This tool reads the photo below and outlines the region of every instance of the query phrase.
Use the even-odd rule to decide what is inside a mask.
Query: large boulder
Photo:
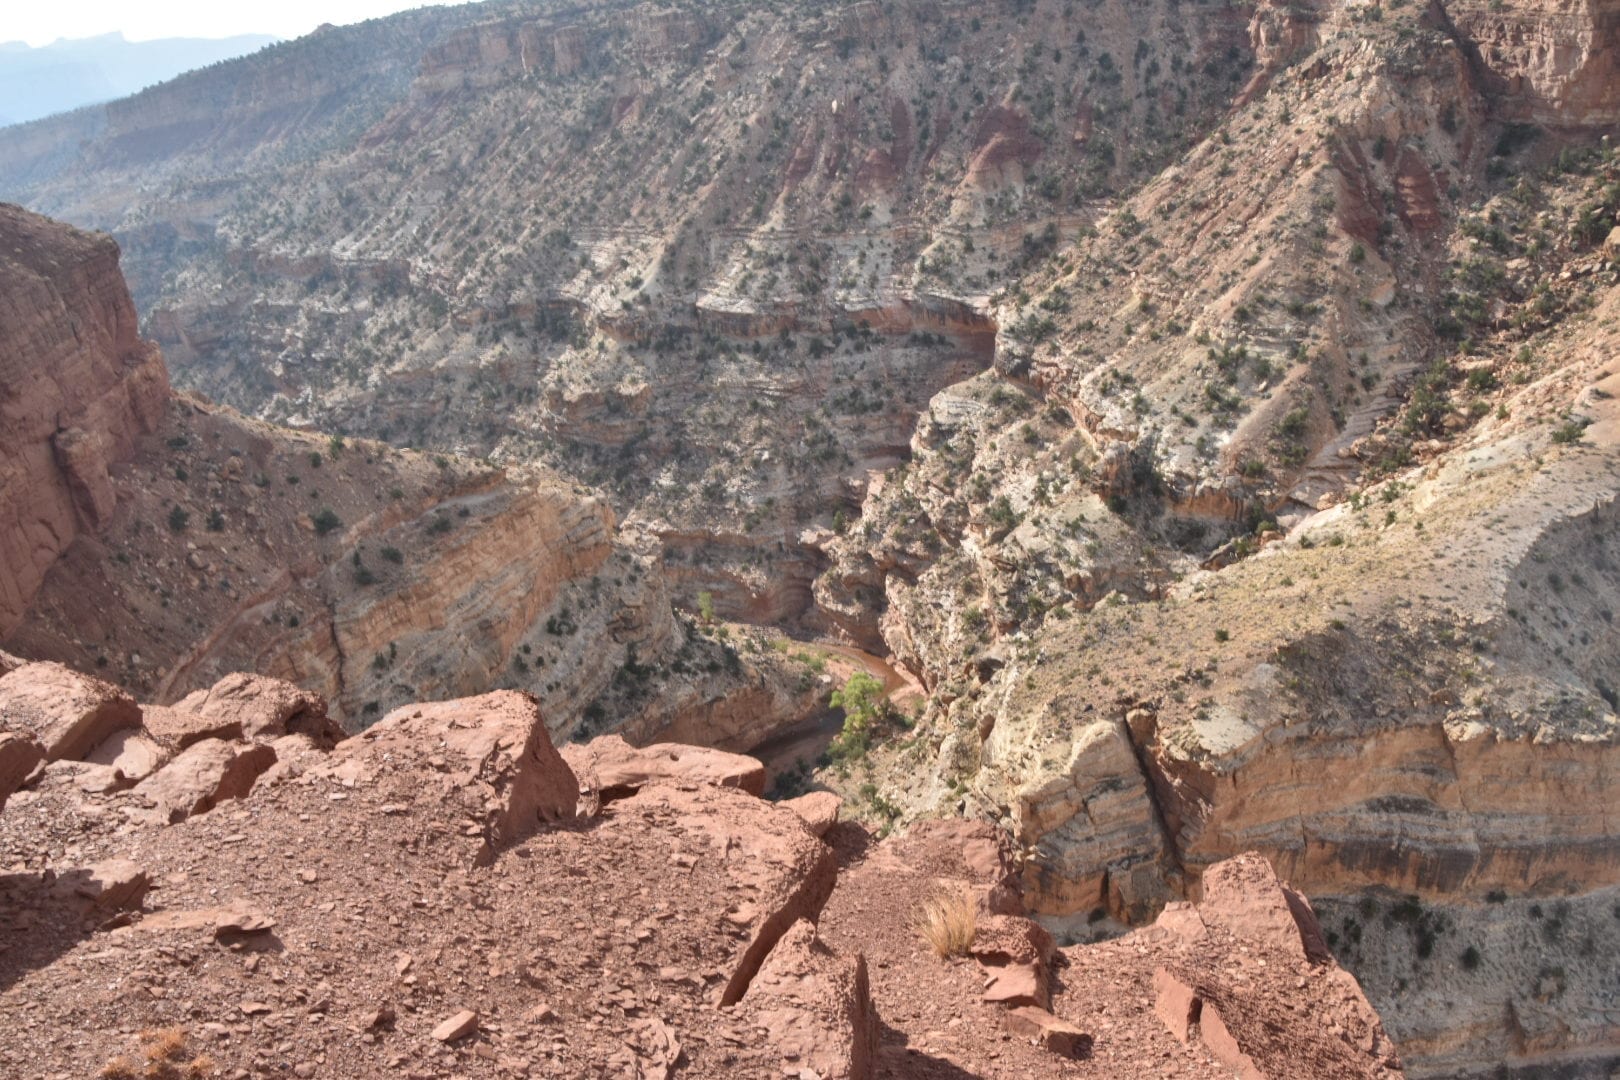
[[[866,965],[863,956],[842,957],[818,940],[814,926],[808,920],[798,920],[785,933],[751,983],[741,1006],[755,1025],[770,1032],[770,1043],[802,1076],[807,1068],[823,1080],[864,1080],[873,1075],[880,1023],[871,999]]]
[[[780,805],[793,811],[801,817],[812,832],[819,837],[824,836],[837,822],[843,800],[837,795],[829,791],[816,791],[790,799],[783,800]]]
[[[736,788],[756,796],[764,795],[765,768],[756,758],[713,749],[672,743],[655,744],[642,748],[633,747],[619,735],[605,735],[585,744],[571,744],[563,748],[563,755],[583,785],[589,786],[604,799],[623,797],[650,783],[661,782],[701,783]]]
[[[276,753],[269,745],[235,743],[211,738],[192,745],[136,787],[135,793],[152,804],[161,820],[171,824],[208,811],[224,800],[245,798],[261,775],[275,763]]]
[[[463,818],[476,824],[476,865],[488,865],[499,851],[534,833],[542,824],[574,817],[580,790],[573,772],[552,745],[535,698],[517,691],[497,691],[482,696],[399,708],[362,734],[338,744],[328,760],[312,771],[348,783],[372,784],[389,775],[444,778],[442,796]]]
[[[238,673],[224,677],[207,690],[199,690],[187,696],[173,707],[176,712],[193,714],[201,721],[240,725],[242,736],[255,741],[270,741],[288,734],[302,734],[328,746],[344,738],[342,728],[328,717],[326,702],[321,696],[280,680],[252,674]]]
[[[131,697],[111,684],[81,674],[60,664],[47,662],[28,664],[0,677],[0,726],[33,737],[43,748],[48,760],[83,759],[116,731],[141,725],[141,709]]]
[[[208,716],[167,706],[145,705],[143,709],[143,726],[149,735],[165,745],[179,751],[204,739],[240,740],[244,734],[242,722],[239,718],[222,713]]]

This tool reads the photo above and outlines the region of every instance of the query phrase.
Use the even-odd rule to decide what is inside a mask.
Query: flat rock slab
[[[344,738],[342,728],[328,717],[326,702],[321,696],[280,680],[252,674],[237,673],[224,677],[208,689],[194,692],[173,706],[175,712],[193,714],[203,721],[222,721],[239,725],[243,736],[249,739],[269,741],[289,734],[304,734],[328,746]]]
[[[210,716],[166,706],[145,705],[143,709],[143,726],[150,737],[177,750],[181,750],[204,739],[240,740],[244,735],[241,719],[225,714]]]
[[[451,1043],[467,1037],[477,1030],[479,1022],[478,1014],[471,1010],[462,1010],[447,1018],[434,1028],[431,1034],[433,1039],[445,1043]]]
[[[128,859],[111,859],[86,868],[66,871],[59,876],[57,886],[59,893],[88,901],[94,908],[104,911],[138,910],[151,885],[149,877],[142,867]]]
[[[132,783],[137,783],[149,777],[170,759],[171,755],[160,743],[145,735],[139,729],[123,729],[115,733],[92,751],[86,760],[93,764],[108,766],[124,779]]]
[[[755,796],[763,796],[766,772],[762,763],[751,757],[707,748],[665,743],[636,748],[617,735],[606,735],[585,744],[571,744],[563,748],[563,755],[583,784],[589,785],[606,798],[622,797],[655,782],[700,783],[739,789]]]
[[[841,956],[818,940],[813,924],[801,919],[782,937],[750,985],[741,1007],[756,1026],[774,1033],[773,1044],[786,1060],[811,1069],[822,1080],[866,1080],[874,1074],[880,1022],[872,1002],[865,960],[860,954]]]
[[[1090,1035],[1075,1025],[1059,1018],[1044,1009],[1031,1006],[1024,1006],[1008,1010],[1005,1019],[1006,1030],[1015,1035],[1032,1038],[1048,1051],[1060,1057],[1078,1058],[1089,1054],[1093,1041]]]

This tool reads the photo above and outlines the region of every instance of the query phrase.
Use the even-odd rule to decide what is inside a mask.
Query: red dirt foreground
[[[749,761],[687,747],[657,747],[643,763],[619,741],[557,753],[532,698],[511,692],[397,710],[363,735],[335,742],[320,699],[268,678],[234,676],[172,708],[120,709],[117,727],[102,722],[108,691],[73,683],[55,668],[26,664],[0,682],[0,790],[12,790],[0,818],[0,1004],[14,1024],[0,1048],[0,1076],[124,1076],[160,1059],[195,1077],[754,1077],[1379,1076],[1397,1073],[1387,1042],[1353,979],[1325,959],[1309,908],[1252,856],[1211,869],[1202,906],[1172,906],[1158,925],[1105,945],[1063,950],[1023,915],[1002,836],[985,823],[927,823],[884,843],[837,818],[830,796],[777,806],[737,786]],[[981,910],[969,956],[939,960],[913,926],[919,902],[941,888],[958,890]],[[568,761],[617,762],[610,801],[582,787]],[[44,741],[58,731],[103,734],[76,755],[51,760]]]

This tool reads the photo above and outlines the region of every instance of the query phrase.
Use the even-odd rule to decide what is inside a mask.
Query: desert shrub
[[[342,520],[329,508],[322,508],[312,519],[315,530],[320,536],[325,536],[342,527]]]
[[[916,914],[915,923],[917,931],[936,956],[941,959],[966,955],[973,942],[976,931],[976,901],[966,890],[942,890],[923,904]]]
[[[126,1056],[119,1056],[108,1062],[98,1074],[101,1080],[205,1080],[216,1075],[216,1063],[205,1055],[192,1056],[187,1045],[187,1034],[180,1027],[142,1031],[140,1037],[142,1061],[138,1062]]]

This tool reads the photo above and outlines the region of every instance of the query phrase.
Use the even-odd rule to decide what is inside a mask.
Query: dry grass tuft
[[[178,1027],[143,1031],[140,1035],[144,1066],[125,1056],[116,1057],[107,1063],[98,1074],[100,1080],[207,1080],[215,1075],[217,1066],[214,1060],[205,1055],[190,1057],[186,1032]]]
[[[935,954],[941,958],[966,955],[973,942],[976,930],[976,901],[965,889],[942,889],[919,909],[915,918],[916,929]]]

